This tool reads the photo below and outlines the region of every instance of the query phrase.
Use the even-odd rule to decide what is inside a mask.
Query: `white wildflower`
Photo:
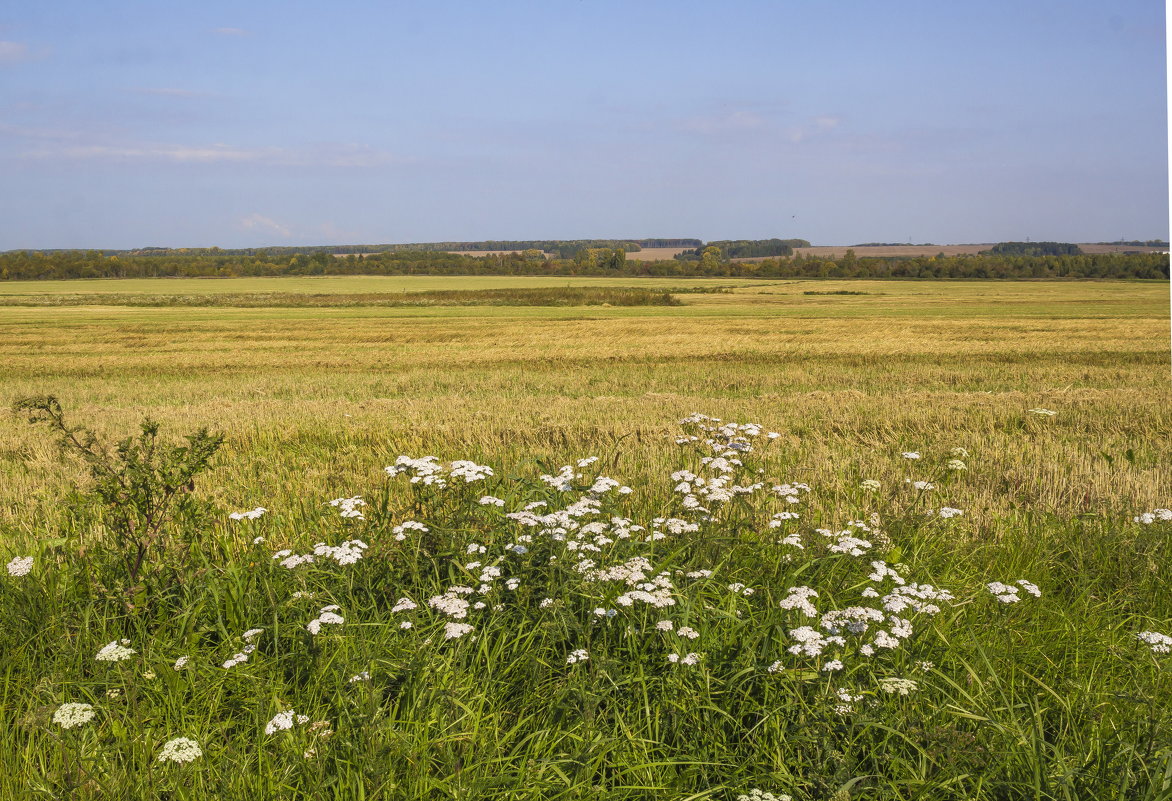
[[[14,557],[7,565],[7,571],[10,576],[21,577],[28,575],[33,567],[34,559],[33,555],[24,557]]]
[[[1153,631],[1144,631],[1135,635],[1138,639],[1148,645],[1153,653],[1160,654],[1165,654],[1172,653],[1172,637]]]
[[[191,762],[200,757],[203,753],[198,743],[190,738],[180,737],[166,742],[163,746],[157,759],[161,762],[169,761],[182,764]]]
[[[884,678],[879,680],[879,686],[882,691],[889,694],[897,694],[901,696],[906,696],[918,689],[918,685],[915,681],[904,678]]]
[[[113,641],[106,645],[99,651],[95,657],[96,661],[117,662],[127,660],[137,653],[134,649],[129,648],[129,639],[120,641]]]
[[[234,520],[241,520],[245,519],[254,520],[259,518],[267,512],[268,510],[262,507],[257,507],[249,511],[243,512],[234,512],[229,515],[230,518]]]
[[[567,657],[567,664],[573,664],[586,661],[590,658],[587,649],[578,649],[571,652]]]
[[[53,723],[67,729],[81,726],[93,719],[96,714],[91,704],[85,703],[71,703],[62,704],[55,712],[52,719]]]
[[[451,622],[445,623],[445,639],[457,639],[474,630],[473,626],[466,624]]]

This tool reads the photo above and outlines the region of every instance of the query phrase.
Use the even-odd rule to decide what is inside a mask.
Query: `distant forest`
[[[276,246],[261,248],[227,249],[212,249],[216,252],[231,255],[255,255],[262,252],[271,255],[288,255],[324,253],[338,255],[412,251],[482,251],[537,250],[562,258],[573,258],[579,251],[600,248],[620,249],[629,252],[638,252],[643,248],[696,248],[704,246],[703,240],[686,238],[654,238],[650,239],[510,240],[455,241],[418,243],[308,246]],[[101,251],[107,255],[133,254],[143,255],[176,249],[149,247],[130,251]]]
[[[679,254],[675,258],[682,261],[701,260],[707,248],[717,248],[720,259],[776,257],[792,255],[795,247],[810,247],[810,243],[802,239],[768,239],[766,240],[720,240],[698,245],[695,249]]]
[[[274,248],[239,254],[220,250],[167,250],[108,253],[97,251],[14,251],[0,254],[0,280],[156,277],[212,277],[350,275],[524,275],[642,277],[1014,279],[1169,279],[1169,255],[1160,253],[1035,255],[1011,253],[923,257],[859,257],[852,251],[839,258],[802,256],[767,258],[756,261],[733,261],[714,244],[707,246],[698,260],[628,261],[625,248],[580,248],[572,258],[548,258],[535,247],[520,253],[478,256],[432,250],[416,251],[397,250],[361,255],[336,256],[324,250],[289,255]]]
[[[1054,242],[1001,242],[986,252],[997,255],[1026,255],[1033,256],[1056,255],[1077,255],[1082,253],[1081,249],[1075,244]]]

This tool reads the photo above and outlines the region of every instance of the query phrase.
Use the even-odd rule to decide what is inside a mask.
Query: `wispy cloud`
[[[80,160],[190,164],[206,164],[227,163],[306,167],[366,168],[382,166],[403,161],[391,154],[366,145],[333,143],[306,147],[245,147],[222,143],[201,144],[132,142],[87,142],[79,135],[66,132],[42,131],[0,125],[0,132],[37,140],[36,144],[19,154],[22,158],[49,160]]]
[[[236,27],[220,27],[213,29],[213,33],[224,36],[234,36],[238,37],[250,35],[250,32],[244,29]]]
[[[792,143],[797,144],[823,134],[826,134],[838,127],[843,120],[835,115],[819,115],[799,125],[793,126],[787,129],[788,138]]]
[[[19,42],[0,40],[0,64],[11,64],[31,60],[34,56],[32,51],[27,44]]]
[[[696,116],[687,118],[679,122],[679,127],[686,131],[706,135],[759,129],[765,127],[767,123],[766,119],[756,112],[745,110],[736,110],[718,114]]]
[[[170,87],[132,87],[129,91],[138,94],[161,96],[185,98],[203,97],[210,96],[211,92]]]
[[[282,237],[287,238],[292,237],[292,232],[289,227],[271,218],[255,212],[239,219],[237,225],[243,229],[274,233]]]

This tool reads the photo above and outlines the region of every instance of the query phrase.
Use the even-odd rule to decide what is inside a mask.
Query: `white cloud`
[[[837,128],[842,122],[841,117],[834,115],[818,115],[800,125],[791,127],[786,132],[790,142],[797,144],[828,133]]]
[[[225,36],[245,36],[250,35],[250,32],[244,29],[235,27],[220,27],[213,29],[214,33]]]
[[[280,223],[273,219],[255,212],[242,218],[238,221],[238,225],[244,229],[275,233],[283,237],[287,238],[292,236],[292,232],[289,227]]]
[[[188,98],[208,96],[209,92],[171,87],[135,87],[128,90],[138,94]]]
[[[715,134],[758,129],[766,126],[766,120],[755,112],[744,110],[738,110],[720,114],[692,117],[682,121],[679,126],[687,131],[703,134]]]
[[[160,162],[183,164],[246,163],[274,166],[325,167],[376,167],[393,163],[397,160],[390,154],[365,145],[351,144],[329,144],[297,148],[275,147],[242,147],[221,143],[203,144],[153,143],[131,142],[114,144],[97,142],[44,146],[23,152],[22,157],[33,159],[51,159]]]
[[[9,63],[16,63],[32,59],[33,55],[28,45],[18,42],[0,40],[0,64]]]

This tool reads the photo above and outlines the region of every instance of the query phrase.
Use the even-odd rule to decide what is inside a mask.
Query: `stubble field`
[[[15,415],[0,418],[0,556],[35,556],[28,576],[0,575],[5,619],[0,799],[34,788],[44,798],[105,798],[113,786],[136,798],[734,798],[755,788],[803,800],[1167,798],[1172,789],[1171,657],[1137,634],[1172,634],[1171,522],[1132,518],[1172,503],[1167,283],[1141,283],[356,278],[36,282],[0,284],[1,296],[78,295],[78,306],[0,306],[0,389],[5,400],[52,393],[70,417],[109,441],[132,435],[143,416],[159,421],[165,439],[206,425],[227,438],[194,494],[203,511],[173,523],[174,548],[159,546],[156,573],[127,579],[107,543],[112,518],[68,493],[88,480],[84,462],[61,456],[49,432]],[[248,308],[103,306],[95,295],[305,292],[329,295],[600,284],[663,289],[710,286],[731,292],[678,295],[684,306],[613,307]],[[440,489],[385,475],[400,455],[475,462],[495,472]],[[159,763],[161,744],[182,734],[203,749],[192,764]],[[328,550],[290,569],[270,557],[362,541],[353,564]],[[66,730],[51,717],[64,702],[90,703],[93,720]],[[101,647],[127,638],[135,653],[116,665],[93,661]],[[679,421],[695,412],[762,428],[733,430],[696,418],[681,445]],[[341,518],[329,500],[357,497],[360,516]],[[291,709],[317,723],[264,726]],[[246,643],[258,646],[240,666],[221,665]],[[265,507],[258,520],[228,520],[227,513]],[[486,606],[453,615],[464,597]],[[927,593],[906,608],[905,586]],[[322,618],[334,604],[344,624]]]

